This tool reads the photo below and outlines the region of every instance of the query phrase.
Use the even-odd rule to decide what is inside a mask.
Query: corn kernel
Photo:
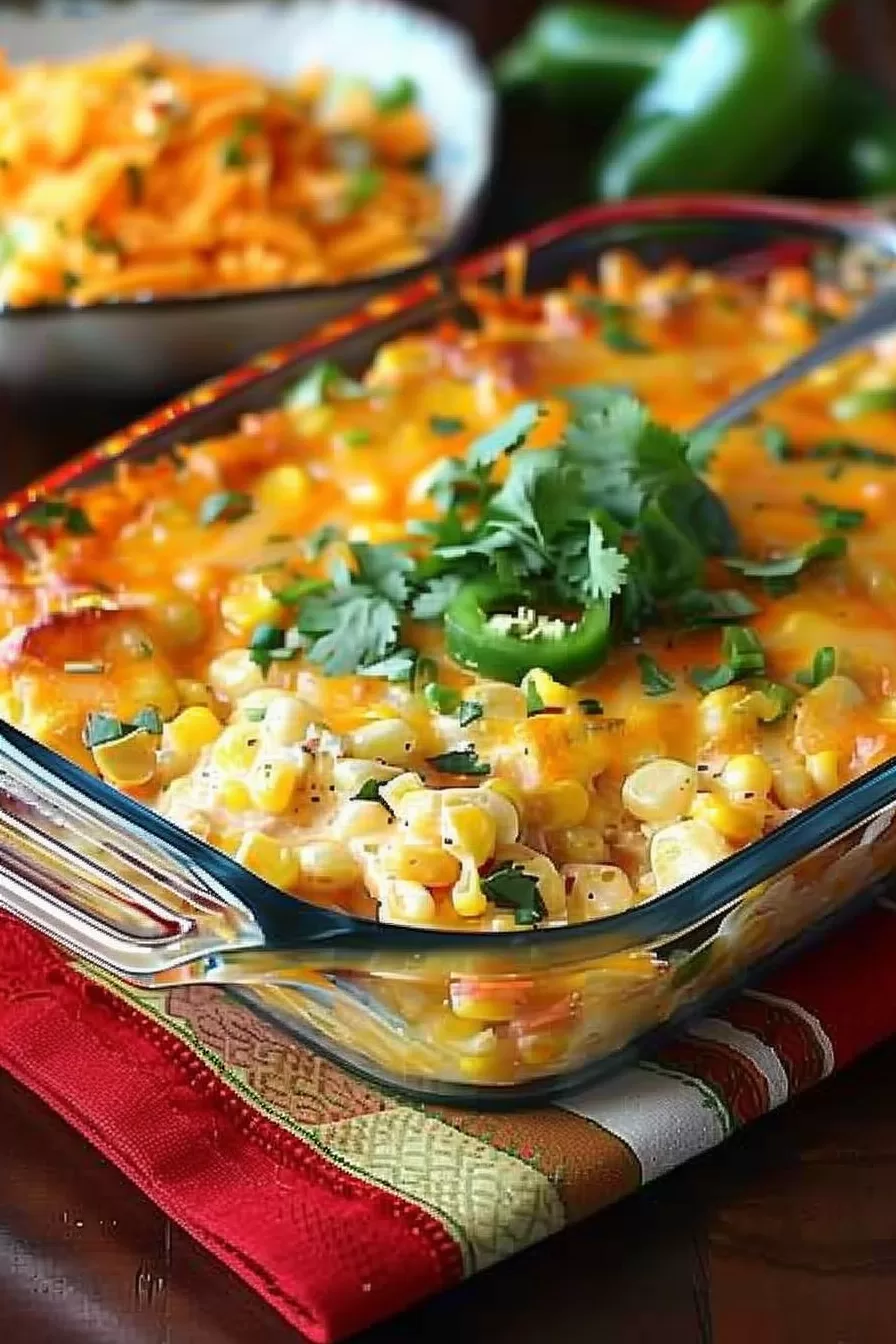
[[[330,887],[344,888],[356,885],[360,877],[359,867],[347,846],[332,840],[322,839],[305,843],[300,849],[299,858],[302,878],[314,884]]]
[[[816,788],[823,795],[836,791],[840,785],[840,767],[838,754],[835,750],[827,749],[807,755],[805,759],[806,769]]]
[[[295,789],[300,777],[300,770],[294,763],[286,761],[261,761],[254,764],[250,772],[248,782],[249,792],[253,805],[260,810],[275,814],[281,814],[287,811],[291,803]]]
[[[386,783],[381,791],[381,795],[391,809],[402,817],[401,805],[404,799],[410,794],[421,792],[428,792],[421,777],[415,773],[408,771],[397,775]]]
[[[115,740],[98,745],[92,749],[93,760],[104,779],[120,788],[135,787],[146,783],[153,778],[156,768],[156,753],[153,737],[141,728]]]
[[[580,922],[604,917],[629,908],[634,904],[634,892],[626,874],[618,865],[598,864],[570,864],[561,868],[561,875],[568,885],[567,900],[567,911],[570,922]]]
[[[697,788],[697,774],[691,767],[677,760],[661,758],[640,765],[624,781],[621,794],[623,805],[639,820],[655,824],[672,822],[686,815],[694,798]]]
[[[233,633],[242,636],[249,635],[260,624],[277,623],[283,614],[282,604],[275,598],[261,574],[246,574],[233,580],[227,592],[220,600],[220,610],[226,628]]]
[[[218,781],[214,791],[214,804],[227,812],[241,812],[251,809],[252,803],[247,785],[241,779],[231,778]]]
[[[498,777],[493,777],[486,780],[481,786],[482,790],[495,793],[507,799],[514,807],[518,815],[523,809],[523,793],[512,781]]]
[[[695,877],[726,857],[731,853],[731,849],[719,832],[702,819],[692,819],[674,823],[657,831],[652,838],[650,848],[650,863],[658,892],[664,892]]]
[[[293,695],[278,695],[269,705],[262,720],[262,738],[276,746],[293,746],[302,741],[313,717],[311,708]]]
[[[256,756],[259,739],[258,724],[237,721],[227,726],[218,736],[212,751],[212,759],[218,769],[236,774],[241,774],[250,768]]]
[[[416,838],[438,841],[441,833],[441,818],[443,802],[439,791],[427,789],[406,793],[395,805],[390,804],[401,821]]]
[[[721,787],[737,801],[743,800],[745,796],[751,796],[761,800],[767,796],[772,786],[773,778],[771,767],[764,758],[754,753],[744,753],[733,756],[724,766],[720,779]]]
[[[497,828],[495,820],[488,811],[469,803],[451,805],[450,793],[442,810],[442,842],[451,845],[460,854],[470,857],[478,868],[493,856],[497,840]]]
[[[815,795],[812,779],[804,766],[794,759],[785,761],[778,765],[773,766],[773,790],[777,800],[783,808],[798,809],[807,806],[813,799]]]
[[[428,887],[452,886],[460,876],[461,866],[459,860],[436,845],[411,844],[399,841],[383,847],[380,857],[381,866],[388,875],[402,880],[420,883]]]
[[[461,874],[451,893],[452,905],[456,913],[465,918],[474,918],[483,915],[488,908],[488,900],[482,889],[478,872],[474,863],[469,859],[462,861]]]
[[[521,1063],[531,1067],[540,1067],[558,1062],[563,1056],[568,1048],[569,1043],[567,1035],[555,1031],[521,1036],[516,1044]]]
[[[273,468],[266,472],[259,478],[255,487],[255,493],[259,504],[263,507],[278,511],[289,512],[307,499],[310,489],[310,480],[303,468],[295,464],[286,464]]]
[[[250,831],[244,834],[235,855],[238,861],[262,878],[275,886],[287,889],[295,885],[300,875],[301,868],[297,850],[282,845],[260,832]]]
[[[533,809],[542,825],[549,828],[571,827],[581,824],[586,818],[589,807],[589,795],[584,786],[576,780],[566,779],[551,784],[538,792],[533,801]]]
[[[735,843],[744,843],[758,837],[762,830],[763,818],[761,810],[737,805],[724,798],[708,793],[702,793],[697,795],[693,801],[691,812],[692,817],[706,823],[726,839]]]
[[[734,685],[712,691],[700,701],[698,713],[700,725],[704,735],[711,740],[729,738],[737,735],[749,727],[755,716],[737,706],[744,704],[744,688]]]
[[[222,732],[222,727],[218,719],[208,707],[201,705],[194,705],[186,708],[164,726],[163,733],[163,744],[178,753],[195,759],[203,748],[216,740]]]
[[[388,815],[380,803],[370,800],[350,800],[342,805],[331,827],[334,836],[343,841],[347,841],[383,832],[388,823]]]
[[[540,668],[533,668],[523,679],[521,687],[525,695],[531,689],[540,699],[542,704],[547,708],[567,708],[573,701],[573,695],[569,688],[558,682],[546,671]]]
[[[196,644],[205,634],[205,619],[201,608],[197,602],[184,594],[160,599],[153,607],[153,622],[162,644],[169,650],[186,649]]]
[[[343,758],[335,760],[333,764],[333,781],[339,794],[352,796],[357,793],[364,783],[370,779],[385,783],[400,775],[396,767],[386,766],[378,762]]]
[[[394,879],[386,883],[381,904],[381,915],[392,922],[402,922],[415,924],[431,922],[435,918],[436,908],[434,899],[429,889],[420,883],[399,879]]]
[[[250,692],[263,687],[263,678],[261,670],[251,659],[246,649],[231,649],[214,658],[209,667],[209,682],[215,692],[223,698],[232,702],[237,701]]]
[[[212,696],[207,685],[199,680],[186,678],[177,678],[176,683],[180,704],[185,707],[203,706],[212,707]]]
[[[362,759],[381,760],[390,765],[401,765],[406,763],[416,746],[415,734],[404,720],[396,717],[372,722],[357,729],[350,735],[351,752]]]
[[[464,1021],[495,1022],[512,1021],[519,1013],[521,1004],[527,993],[526,987],[515,982],[511,979],[482,983],[472,980],[452,980],[449,989],[449,999],[454,1015]]]

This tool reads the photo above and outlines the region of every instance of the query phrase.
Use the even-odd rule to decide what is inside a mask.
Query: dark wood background
[[[494,1344],[575,1344],[595,1340],[620,1344],[893,1344],[896,1334],[896,1041],[795,1104],[634,1198],[364,1337],[364,1344],[435,1344],[460,1338]],[[298,1338],[271,1310],[185,1236],[48,1110],[7,1078],[0,1079],[0,1329],[9,1344],[282,1344]],[[584,161],[581,130],[537,110],[517,109],[503,129],[499,185],[481,231],[484,241],[548,215],[576,195]],[[117,425],[133,409],[116,405],[113,388],[104,404],[24,406],[0,399],[0,494]],[[845,59],[886,85],[896,86],[896,0],[848,0],[832,18],[830,34]],[[433,5],[470,27],[487,56],[508,40],[536,5],[523,0],[445,0]],[[683,0],[664,6],[688,13],[701,6]]]

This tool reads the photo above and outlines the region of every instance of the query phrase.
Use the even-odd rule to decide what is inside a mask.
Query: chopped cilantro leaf
[[[359,666],[357,670],[359,675],[382,678],[392,683],[409,682],[412,678],[417,660],[416,650],[407,648],[401,648],[374,662]]]
[[[490,767],[487,762],[480,761],[477,751],[471,744],[464,748],[444,752],[428,759],[428,764],[440,773],[453,775],[482,776],[490,774]]]
[[[722,662],[714,669],[694,668],[691,673],[691,682],[705,693],[722,687],[747,677],[765,675],[765,654],[758,637],[752,629],[739,626],[726,626],[722,633]]]
[[[220,491],[206,496],[201,503],[199,511],[199,519],[204,527],[220,521],[237,521],[252,512],[253,502],[251,495],[238,491]]]
[[[482,891],[498,908],[508,908],[514,911],[515,922],[519,925],[530,926],[547,917],[547,909],[541,895],[537,877],[525,871],[520,864],[505,861],[495,866],[482,881]]]
[[[436,577],[428,581],[425,587],[415,596],[412,606],[412,614],[416,620],[428,621],[440,618],[444,613],[447,607],[457,594],[462,582],[459,576],[450,574]]]
[[[675,679],[663,670],[652,657],[646,654],[638,654],[637,662],[640,672],[642,688],[648,696],[658,696],[666,694],[675,689]]]
[[[374,666],[399,651],[396,647],[401,615],[411,595],[408,579],[414,563],[400,546],[358,543],[349,546],[355,565],[354,572],[341,563],[336,566],[333,581],[324,591],[310,594],[303,603],[296,624],[297,631],[308,640],[308,659],[320,665],[327,675],[343,675]]]
[[[527,681],[525,691],[525,695],[526,711],[527,717],[532,717],[545,711],[546,707],[544,701],[533,681]]]
[[[603,705],[597,698],[587,697],[579,700],[578,705],[583,714],[587,716],[598,716],[604,714]]]
[[[156,736],[161,735],[163,727],[161,716],[155,707],[150,706],[140,710],[130,723],[104,711],[92,711],[87,714],[82,739],[87,748],[94,748],[126,737],[137,731],[144,731]]]
[[[388,803],[382,796],[381,792],[384,782],[371,777],[364,781],[356,794],[352,796],[352,801],[370,801],[380,804],[385,810],[389,816],[394,818],[395,813]]]
[[[484,707],[481,702],[470,700],[462,700],[457,708],[457,714],[459,725],[465,727],[484,717]]]
[[[519,404],[498,426],[475,439],[468,448],[465,459],[472,470],[490,469],[503,456],[511,454],[521,448],[537,422],[541,412],[540,404],[533,402]]]
[[[784,462],[792,455],[790,437],[785,429],[777,425],[769,424],[764,427],[761,435],[763,444],[770,458],[777,462]]]
[[[805,498],[805,503],[816,512],[820,525],[827,531],[851,530],[862,525],[866,519],[865,510],[852,508],[843,508],[818,499],[808,494]]]
[[[896,454],[868,445],[845,439],[834,438],[825,440],[807,449],[803,455],[808,459],[833,461],[838,464],[855,463],[867,463],[887,469],[896,469]]]
[[[587,595],[594,601],[607,601],[621,591],[624,584],[629,562],[627,557],[616,548],[605,546],[603,529],[590,518],[588,526],[587,558],[588,566],[586,589]]]
[[[740,557],[728,557],[724,562],[728,568],[736,571],[747,577],[764,580],[772,592],[776,591],[774,586],[778,581],[793,579],[815,561],[840,558],[847,552],[846,538],[839,534],[835,534],[820,539],[787,556],[763,561]]]
[[[848,420],[872,414],[881,414],[896,410],[896,386],[889,387],[860,389],[837,398],[831,406],[832,413],[837,420]]]
[[[273,594],[277,601],[287,606],[299,605],[306,597],[313,593],[325,590],[327,586],[326,581],[309,577],[296,577]]]
[[[283,398],[281,404],[285,410],[302,410],[320,407],[334,400],[359,398],[366,395],[366,390],[362,385],[351,379],[332,361],[318,361],[297,380]]]
[[[316,560],[326,548],[335,542],[340,541],[343,536],[341,529],[331,524],[326,524],[311,532],[304,541],[303,550],[309,560]]]
[[[427,706],[434,712],[441,714],[450,714],[455,712],[461,704],[461,697],[458,691],[435,682],[431,682],[424,688],[423,695]]]
[[[416,82],[408,76],[400,76],[390,85],[376,93],[374,101],[377,110],[382,114],[394,113],[414,104],[418,96],[418,90]]]
[[[452,436],[462,432],[466,427],[465,421],[460,418],[440,415],[432,415],[429,419],[429,426],[433,433],[440,436]]]
[[[22,521],[24,526],[40,529],[50,528],[54,523],[60,523],[65,531],[72,535],[82,536],[92,534],[94,529],[84,509],[63,500],[46,499],[37,504],[23,516]]]
[[[836,672],[837,656],[836,649],[831,646],[825,646],[818,649],[815,654],[810,668],[796,672],[795,680],[802,685],[811,688],[819,686]]]
[[[672,610],[677,620],[687,628],[697,628],[701,626],[726,623],[748,617],[758,612],[758,607],[747,596],[734,589],[716,590],[691,589],[673,599]]]
[[[724,434],[724,430],[712,427],[707,429],[700,430],[691,435],[687,450],[687,462],[695,471],[704,472],[708,469],[717,450]]]
[[[364,166],[359,168],[350,176],[346,186],[343,198],[345,208],[349,211],[355,211],[369,202],[381,191],[384,179],[381,170],[371,166]]]

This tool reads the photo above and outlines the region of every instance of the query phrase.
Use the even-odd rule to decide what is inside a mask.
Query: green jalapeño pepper
[[[636,97],[609,140],[597,168],[596,185],[602,197],[612,199],[682,190],[761,190],[778,180],[795,162],[814,135],[823,110],[830,70],[811,27],[832,0],[785,0],[777,6],[753,0],[715,6],[695,20],[656,75]]]
[[[450,656],[463,666],[486,677],[518,684],[532,668],[542,668],[562,683],[571,683],[593,670],[606,660],[610,642],[610,603],[595,601],[572,623],[531,611],[531,599],[512,586],[493,579],[465,585],[446,609],[444,621],[446,644]]]
[[[653,76],[680,36],[684,27],[680,22],[646,12],[605,5],[582,3],[550,6],[537,13],[523,35],[498,58],[495,69],[498,86],[507,91],[538,89],[554,102],[562,105],[610,108],[615,113]]]

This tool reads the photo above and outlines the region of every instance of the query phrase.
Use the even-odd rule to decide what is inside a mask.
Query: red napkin
[[[502,1115],[409,1105],[351,1077],[271,1026],[219,989],[189,986],[151,995],[126,988],[73,964],[36,934],[11,919],[0,918],[0,1063],[68,1120],[166,1212],[314,1341],[334,1341],[388,1316],[594,1211],[705,1148],[827,1075],[896,1031],[892,970],[896,960],[896,906],[883,901],[788,968],[688,1030],[653,1057],[554,1106]]]

